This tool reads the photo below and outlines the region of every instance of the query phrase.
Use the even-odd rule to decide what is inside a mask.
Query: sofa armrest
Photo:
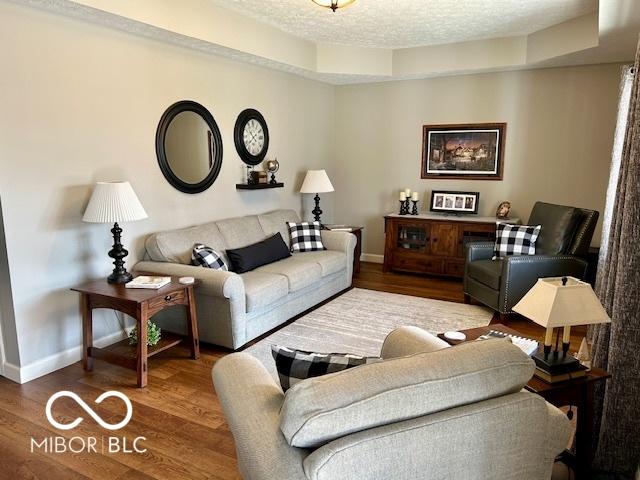
[[[179,264],[166,262],[142,261],[135,265],[134,270],[138,272],[147,272],[180,277],[181,276],[192,276],[200,282],[199,288],[206,294],[213,296],[233,299],[244,298],[244,284],[241,278],[238,274],[231,272],[206,268],[198,266]]]
[[[491,242],[476,242],[472,243],[469,243],[466,248],[466,261],[470,262],[478,260],[487,260],[493,258],[495,244]]]
[[[524,255],[520,256],[508,256],[503,259],[501,280],[502,284],[500,301],[504,312],[510,312],[512,308],[533,286],[539,278],[567,276],[573,276],[581,279],[585,276],[587,265],[586,260],[570,255]]]
[[[254,357],[245,353],[234,353],[224,357],[216,362],[211,373],[216,392],[235,442],[239,468],[244,480],[262,480],[266,479],[299,480],[304,479],[303,462],[307,455],[306,450],[288,446],[280,428],[280,409],[285,395],[262,364]]]
[[[449,347],[448,343],[420,328],[413,326],[404,326],[396,329],[389,333],[385,339],[381,351],[381,357],[385,359],[395,358],[414,354],[431,352]]]
[[[356,245],[356,236],[349,232],[341,231],[322,230],[321,235],[323,243],[326,249],[338,251],[345,253],[349,256],[353,256],[353,252]]]

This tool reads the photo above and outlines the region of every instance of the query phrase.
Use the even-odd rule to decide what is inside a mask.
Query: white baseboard
[[[77,346],[69,349],[38,360],[22,367],[18,367],[10,363],[5,363],[4,368],[4,375],[11,380],[18,383],[25,383],[72,364],[82,359],[82,346]],[[121,331],[93,340],[96,347],[102,348],[126,338],[126,334]]]
[[[362,253],[360,259],[361,257],[361,261],[365,262],[369,262],[373,263],[382,264],[384,260],[384,255],[374,254]]]

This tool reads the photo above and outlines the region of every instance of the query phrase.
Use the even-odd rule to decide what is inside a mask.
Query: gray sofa
[[[294,254],[290,257],[243,274],[209,269],[190,265],[193,243],[203,243],[221,253],[227,264],[226,249],[242,247],[258,242],[279,231],[286,243],[290,241],[286,222],[300,222],[298,214],[292,210],[278,210],[264,214],[231,218],[182,229],[157,233],[147,238],[145,259],[134,266],[136,271],[178,276],[192,276],[200,281],[195,290],[200,340],[235,349],[350,286],[352,279],[353,256],[356,240],[352,234],[343,232],[322,231],[322,240],[327,250]],[[153,317],[163,328],[180,333],[185,331],[184,313],[179,309],[169,309]]]
[[[446,343],[416,327],[403,327],[390,333],[383,345],[381,355],[385,361],[357,367],[341,372],[301,381],[284,394],[281,388],[258,360],[246,353],[234,353],[217,361],[212,372],[215,389],[234,437],[240,472],[244,480],[382,480],[455,479],[550,480],[555,457],[567,446],[570,433],[569,422],[564,414],[537,395],[521,390],[534,372],[534,362],[506,339],[471,342],[451,348]]]

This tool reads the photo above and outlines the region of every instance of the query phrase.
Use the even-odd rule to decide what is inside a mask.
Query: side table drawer
[[[150,316],[154,313],[158,312],[169,306],[176,305],[182,305],[186,304],[185,290],[179,290],[157,297],[148,301],[148,309]]]

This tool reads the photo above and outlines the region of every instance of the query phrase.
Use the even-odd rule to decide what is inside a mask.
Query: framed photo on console
[[[430,211],[444,213],[467,214],[477,214],[479,205],[479,192],[445,191],[432,190],[431,196]]]
[[[506,123],[483,123],[479,124],[423,125],[423,142],[421,179],[455,179],[502,180],[503,176]]]

